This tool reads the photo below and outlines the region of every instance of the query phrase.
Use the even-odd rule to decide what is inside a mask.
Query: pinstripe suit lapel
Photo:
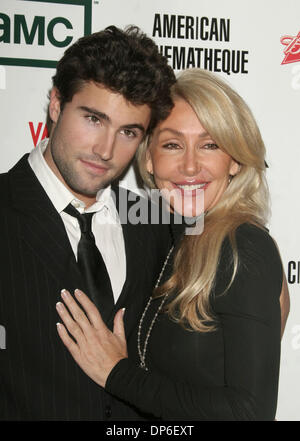
[[[65,282],[64,288],[72,289],[80,286],[80,282],[81,278],[71,246],[63,223],[60,216],[55,209],[43,188],[34,174],[27,160],[28,155],[25,155],[15,166],[9,173],[9,177],[11,193],[11,202],[12,206],[23,218],[27,218],[27,221],[21,223],[21,235],[23,240],[35,255],[44,262],[46,268],[55,278]]]

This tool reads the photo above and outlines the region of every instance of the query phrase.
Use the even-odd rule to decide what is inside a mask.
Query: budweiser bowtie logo
[[[286,48],[284,51],[285,57],[281,64],[286,64],[300,61],[300,31],[297,36],[293,37],[294,36],[282,36],[280,40],[282,44],[286,46]]]

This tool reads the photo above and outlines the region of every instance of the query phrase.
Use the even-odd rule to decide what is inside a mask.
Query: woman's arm
[[[99,385],[104,387],[108,375],[117,362],[122,359],[127,357],[127,347],[124,328],[123,318],[124,310],[119,310],[115,317],[113,333],[106,327],[97,308],[85,294],[79,290],[75,290],[75,297],[84,310],[82,310],[68,291],[62,290],[61,295],[65,305],[59,301],[56,305],[57,310],[65,325],[57,322],[57,329],[61,339],[77,363],[85,373]]]
[[[287,320],[290,310],[290,300],[288,287],[286,279],[285,274],[283,276],[282,289],[280,297],[281,313],[281,338],[283,335],[284,331]]]
[[[129,359],[121,360],[113,369],[108,377],[105,388],[111,393],[133,404],[143,411],[166,420],[208,420],[212,421],[225,420],[275,420],[280,353],[280,307],[279,300],[281,283],[280,279],[279,264],[274,272],[269,270],[272,266],[269,261],[259,262],[255,261],[242,268],[230,290],[225,294],[220,296],[216,301],[222,345],[210,350],[216,352],[215,361],[223,367],[223,384],[218,381],[219,386],[213,384],[213,379],[206,383],[201,377],[198,383],[183,376],[180,382],[160,373],[158,361],[156,371],[146,372],[139,368]],[[199,357],[197,346],[194,342],[190,349],[195,357]],[[208,362],[200,359],[195,365]],[[199,337],[199,346],[205,336]],[[150,351],[156,350],[154,342]],[[192,341],[187,338],[187,345]]]
[[[121,311],[117,314],[113,333],[106,328],[96,308],[85,295],[76,293],[76,298],[86,312],[87,318],[70,295],[64,300],[73,317],[60,304],[59,313],[67,328],[75,340],[70,337],[62,324],[59,328],[59,334],[75,360],[90,377],[109,392],[134,405],[143,412],[149,413],[164,420],[273,420],[275,416],[280,352],[280,305],[279,300],[282,283],[280,258],[274,253],[271,238],[254,244],[250,252],[251,257],[241,268],[229,292],[219,297],[216,303],[224,343],[222,352],[217,357],[223,357],[224,373],[224,383],[219,386],[206,385],[199,378],[199,384],[191,384],[188,378],[182,378],[182,381],[175,381],[157,371],[147,372],[136,366],[127,356]],[[248,252],[249,241],[246,242]]]

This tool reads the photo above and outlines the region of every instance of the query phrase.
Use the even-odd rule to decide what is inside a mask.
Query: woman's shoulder
[[[248,243],[261,243],[266,241],[269,242],[274,242],[270,235],[269,231],[266,227],[262,225],[258,225],[250,223],[243,223],[237,227],[236,232],[237,239],[238,239],[241,246],[244,242]]]
[[[243,223],[235,230],[234,240],[238,257],[237,277],[248,275],[269,279],[271,278],[281,280],[282,278],[282,264],[280,255],[276,244],[269,232],[265,227],[247,223]],[[227,277],[232,275],[233,267],[233,244],[227,236],[223,244],[219,262],[219,275],[223,274],[222,279],[227,273]]]
[[[235,236],[236,250],[238,254],[238,263],[234,279],[231,285],[230,282],[234,271],[233,248],[228,237],[224,242],[220,257],[216,280],[215,293],[216,299],[215,310],[220,313],[235,304],[234,309],[243,312],[248,311],[248,314],[259,315],[264,311],[273,310],[271,306],[277,304],[281,291],[283,272],[282,263],[276,243],[269,233],[267,229],[251,224],[242,224],[237,228]],[[221,295],[229,284],[230,287],[225,296]]]
[[[248,260],[255,257],[255,262],[262,261],[262,264],[270,259],[275,259],[275,261],[281,260],[279,254],[277,246],[274,240],[270,234],[268,229],[263,226],[259,226],[254,224],[244,223],[237,228],[235,237],[237,248],[239,254],[239,258],[243,261],[244,259]]]

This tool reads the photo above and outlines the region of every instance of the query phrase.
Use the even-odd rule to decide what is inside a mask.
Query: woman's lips
[[[181,191],[181,193],[187,196],[189,196],[187,195],[196,196],[198,190],[206,190],[210,182],[198,181],[188,182],[184,181],[186,182],[182,182],[172,183],[174,187],[175,188]]]

